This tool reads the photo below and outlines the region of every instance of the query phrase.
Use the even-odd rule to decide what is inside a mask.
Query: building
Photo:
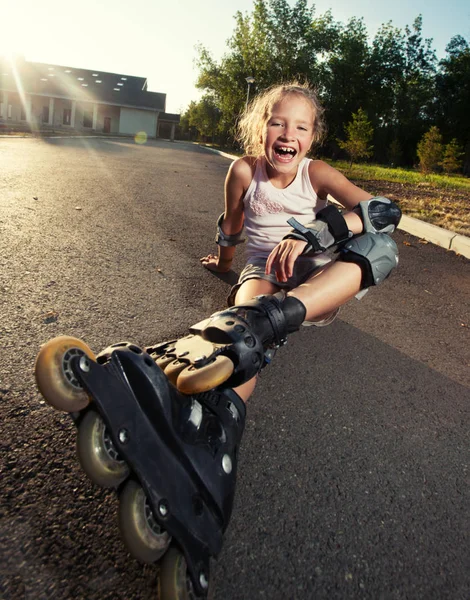
[[[73,131],[131,136],[143,131],[150,138],[156,138],[161,130],[165,130],[172,141],[175,136],[175,129],[179,121],[179,115],[165,113],[166,94],[148,91],[146,78],[49,64],[30,62],[21,58],[11,61],[0,58],[0,129],[29,129],[33,131]]]

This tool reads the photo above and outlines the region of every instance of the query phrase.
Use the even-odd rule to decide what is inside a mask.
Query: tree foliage
[[[235,14],[235,25],[233,33],[227,44],[227,53],[217,62],[206,47],[199,45],[197,63],[199,70],[197,85],[219,110],[218,133],[228,141],[234,137],[236,122],[245,105],[247,89],[246,76],[254,76],[255,83],[250,90],[250,97],[271,85],[291,79],[305,80],[316,87],[325,108],[329,134],[322,149],[323,154],[334,156],[342,151],[337,141],[346,137],[346,126],[360,109],[364,109],[373,128],[373,157],[380,162],[389,162],[393,147],[394,159],[411,166],[416,159],[417,144],[432,125],[438,126],[447,143],[454,137],[462,148],[468,146],[466,161],[470,172],[470,112],[467,107],[470,94],[470,50],[465,38],[456,35],[447,46],[447,58],[438,63],[431,41],[422,36],[423,19],[419,14],[410,26],[398,30],[391,22],[382,25],[370,42],[363,18],[351,18],[345,23],[336,21],[331,11],[318,16],[309,0],[254,0],[252,12]]]
[[[447,139],[455,139],[461,147],[466,148],[464,169],[465,173],[470,174],[470,112],[469,108],[470,96],[470,46],[462,36],[454,36],[446,48],[447,56],[440,64],[440,70],[436,78],[436,100],[435,121]]]
[[[180,125],[183,131],[190,131],[194,128],[199,133],[199,137],[206,140],[209,138],[214,142],[219,129],[220,115],[220,111],[212,96],[205,96],[197,103],[192,101],[187,110],[182,116],[180,120]]]
[[[346,129],[347,137],[346,141],[339,140],[339,145],[348,153],[351,167],[353,162],[357,162],[359,159],[371,156],[373,148],[370,144],[373,136],[373,128],[364,110],[361,107],[357,112],[352,115],[352,120],[347,124]]]

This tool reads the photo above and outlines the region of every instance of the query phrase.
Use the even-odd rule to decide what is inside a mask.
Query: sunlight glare
[[[140,131],[136,133],[134,139],[136,144],[142,145],[146,143],[147,141],[147,133],[143,131]]]

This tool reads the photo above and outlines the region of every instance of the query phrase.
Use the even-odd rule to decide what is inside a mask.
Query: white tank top
[[[301,223],[306,224],[315,219],[315,214],[327,205],[327,201],[319,199],[312,186],[309,175],[309,165],[311,159],[304,158],[300,164],[295,179],[286,189],[278,189],[270,181],[267,174],[265,161],[264,157],[257,160],[255,174],[244,197],[244,225],[247,238],[246,249],[247,258],[258,256],[267,257],[272,250],[292,228],[286,221],[293,216]]]

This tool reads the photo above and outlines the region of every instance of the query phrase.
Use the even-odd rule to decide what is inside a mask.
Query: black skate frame
[[[189,462],[184,451],[185,444],[176,433],[173,423],[170,384],[148,353],[135,346],[128,345],[97,356],[97,362],[88,361],[86,372],[81,368],[79,356],[73,359],[72,367],[78,379],[93,401],[86,410],[72,415],[77,426],[88,408],[95,408],[102,418],[119,455],[130,467],[132,474],[143,487],[157,523],[170,534],[184,553],[188,569],[196,594],[206,596],[207,590],[201,586],[201,577],[209,582],[210,558],[218,555],[222,547],[223,525],[223,516],[195,470]]]

